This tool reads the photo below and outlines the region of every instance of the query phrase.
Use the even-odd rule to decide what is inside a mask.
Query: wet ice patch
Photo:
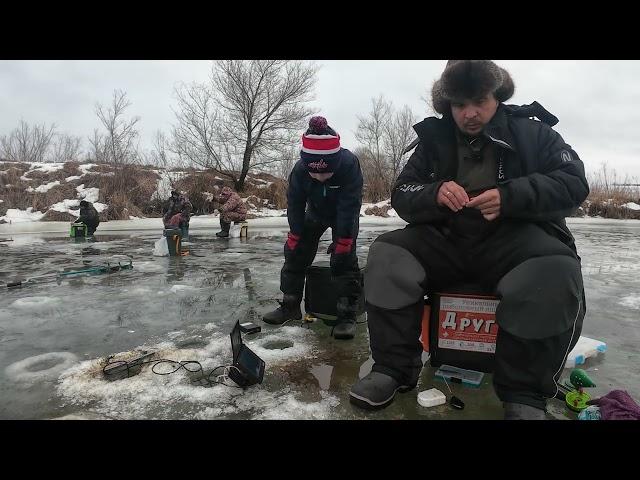
[[[263,390],[257,390],[252,396],[238,395],[230,399],[226,405],[205,408],[194,418],[201,419],[214,419],[224,417],[240,411],[248,411],[252,413],[252,419],[285,419],[289,420],[302,419],[330,419],[332,409],[339,404],[339,400],[334,396],[325,392],[320,392],[322,399],[317,402],[303,402],[296,399],[294,393],[287,389],[279,392],[273,393]]]
[[[29,235],[16,235],[10,238],[14,241],[8,242],[8,247],[14,247],[45,243],[45,240],[42,238]]]
[[[319,402],[304,402],[297,400],[293,394],[284,395],[279,398],[277,403],[273,402],[265,402],[262,412],[253,417],[255,419],[273,419],[277,420],[294,419],[325,419],[330,418],[332,409],[339,405],[338,398],[324,391],[319,391],[322,398]]]
[[[199,289],[190,285],[175,284],[169,289],[171,293],[179,293],[190,294],[198,291]]]
[[[151,293],[152,291],[150,288],[146,287],[138,287],[131,289],[130,292],[135,295],[146,295]]]
[[[15,300],[11,305],[12,307],[20,310],[36,312],[50,310],[56,307],[60,304],[60,299],[55,297],[39,296],[34,296],[32,297],[26,297]]]
[[[14,381],[29,383],[35,383],[45,381],[51,381],[57,379],[62,372],[68,369],[77,362],[78,358],[75,354],[68,352],[52,352],[30,357],[14,363],[5,368],[5,372],[6,376]]]
[[[620,304],[627,307],[635,309],[640,309],[640,296],[629,296],[625,297],[620,300]]]
[[[158,263],[152,262],[137,262],[135,265],[135,270],[145,273],[157,273],[166,271],[166,267]]]

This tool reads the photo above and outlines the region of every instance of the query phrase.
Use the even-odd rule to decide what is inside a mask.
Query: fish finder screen
[[[261,361],[259,357],[253,352],[249,349],[245,347],[241,349],[240,355],[238,359],[238,364],[239,364],[256,379],[259,378],[261,365]]]

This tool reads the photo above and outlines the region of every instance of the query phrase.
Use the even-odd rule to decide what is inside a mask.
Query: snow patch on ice
[[[338,399],[326,392],[320,392],[321,401],[307,403],[296,399],[296,392],[289,386],[277,391],[269,391],[265,384],[256,385],[246,390],[220,385],[207,386],[197,382],[198,377],[182,369],[168,375],[155,375],[147,365],[137,375],[112,382],[105,379],[102,374],[104,362],[101,358],[78,363],[61,374],[57,392],[67,403],[88,407],[99,414],[121,419],[176,418],[176,411],[183,418],[218,418],[245,412],[253,418],[329,418],[332,410],[338,403]],[[312,352],[311,345],[301,345],[313,337],[313,332],[297,327],[283,327],[254,341],[245,340],[248,346],[266,361],[265,380],[269,375],[271,368],[281,362],[297,361],[309,357]],[[197,348],[179,348],[171,341],[143,347],[156,352],[155,359],[198,360],[207,374],[215,366],[227,365],[232,361],[228,332],[214,332],[205,347]],[[295,346],[282,350],[270,350],[260,347],[266,343],[284,338],[293,342]],[[175,366],[168,364],[156,365],[155,370],[161,372],[174,370]],[[114,355],[114,361],[132,355],[132,351]],[[179,337],[180,331],[170,332],[169,337]],[[227,379],[230,386],[234,383]]]
[[[640,296],[634,295],[630,295],[632,296],[627,296],[623,298],[620,300],[620,304],[627,307],[635,309],[640,309]]]
[[[170,288],[170,292],[175,293],[193,293],[199,290],[197,287],[194,287],[190,285],[175,284]]]
[[[52,352],[30,357],[14,363],[6,367],[5,372],[8,378],[17,382],[34,383],[39,383],[43,381],[47,381],[56,380],[61,373],[69,368],[78,361],[77,356],[70,352]]]
[[[26,311],[44,311],[49,310],[55,307],[60,303],[60,299],[55,297],[39,296],[34,296],[32,297],[24,297],[16,300],[10,305],[15,308]]]
[[[45,214],[39,211],[33,212],[33,207],[29,207],[25,210],[15,209],[8,209],[5,215],[0,217],[0,220],[4,220],[9,223],[29,222],[36,221],[40,220]]]

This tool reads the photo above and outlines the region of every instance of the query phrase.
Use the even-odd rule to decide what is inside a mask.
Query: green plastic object
[[[87,225],[81,222],[77,222],[79,223],[72,223],[70,229],[70,237],[73,238],[86,237],[87,235]]]
[[[123,270],[133,269],[133,267],[131,259],[125,256],[119,255],[121,256],[116,256],[103,260],[100,264],[88,265],[83,268],[77,269],[70,269],[59,273],[59,276],[65,276],[85,274],[94,274],[111,273]]]
[[[595,387],[596,385],[584,370],[576,368],[571,372],[570,377],[570,381],[573,386],[578,389],[591,387]]]
[[[595,387],[596,385],[584,370],[577,368],[571,371],[569,379],[570,383],[576,389],[569,392],[565,395],[565,402],[568,408],[576,412],[580,412],[588,407],[588,403],[591,399],[590,395],[582,390],[585,388]]]
[[[574,390],[566,394],[565,398],[565,402],[568,407],[575,412],[579,412],[583,410],[588,407],[587,401],[591,400],[590,395],[584,392]]]

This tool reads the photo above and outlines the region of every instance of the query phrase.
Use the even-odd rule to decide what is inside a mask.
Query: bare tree
[[[386,172],[387,168],[383,143],[385,132],[390,121],[391,117],[392,104],[384,99],[383,94],[378,97],[371,100],[372,104],[372,109],[367,116],[357,116],[359,122],[355,136],[357,141],[368,150],[368,155],[372,161],[377,174],[386,177]]]
[[[48,157],[51,162],[60,162],[77,161],[82,153],[82,149],[81,147],[82,141],[81,137],[67,134],[56,134],[52,145],[51,152]]]
[[[8,160],[20,162],[44,162],[52,140],[55,134],[56,125],[52,124],[48,127],[44,124],[31,127],[28,123],[21,119],[19,126],[8,135],[0,136],[0,157]]]
[[[126,92],[119,90],[114,90],[111,104],[107,109],[97,102],[95,109],[96,114],[106,131],[103,136],[94,130],[94,137],[89,140],[96,156],[96,160],[119,165],[125,165],[135,163],[139,160],[138,138],[139,134],[137,127],[140,117],[125,118],[125,111],[132,103],[126,98]]]
[[[363,188],[364,200],[368,202],[378,202],[384,200],[388,197],[387,193],[388,189],[388,180],[378,173],[378,168],[374,158],[370,150],[365,147],[361,146],[354,149],[354,154],[358,157],[363,176],[364,190]]]
[[[295,146],[291,146],[281,155],[280,160],[275,166],[274,173],[277,177],[287,180],[295,164],[298,160],[300,156],[300,151],[299,147]]]
[[[102,163],[106,162],[106,137],[99,133],[98,129],[94,129],[93,137],[88,137],[88,141],[90,146],[90,149],[87,155],[87,160],[91,160],[97,163]]]
[[[389,197],[394,183],[406,159],[404,151],[413,138],[412,127],[417,118],[406,104],[402,109],[396,110],[392,102],[385,100],[384,96],[380,96],[372,99],[372,108],[367,116],[358,116],[359,122],[356,133],[356,138],[360,145],[364,160],[363,172],[367,170],[365,176],[369,178],[368,189],[368,194],[371,200],[375,201]]]
[[[392,183],[395,181],[408,158],[404,151],[415,136],[413,126],[417,121],[417,117],[406,104],[401,110],[395,111],[384,129],[384,149],[391,169]]]
[[[157,130],[153,139],[152,149],[146,152],[140,152],[141,157],[145,163],[163,168],[168,168],[177,166],[175,157],[172,154],[170,141],[161,130]]]
[[[313,91],[316,80],[317,66],[302,61],[284,60],[223,60],[214,63],[209,84],[183,84],[175,90],[178,106],[175,111],[177,122],[173,130],[173,149],[180,157],[204,168],[211,168],[230,179],[238,191],[242,190],[247,175],[251,169],[262,168],[281,161],[281,153],[298,141],[297,136],[304,125],[305,120],[314,112],[304,105],[313,99]]]

